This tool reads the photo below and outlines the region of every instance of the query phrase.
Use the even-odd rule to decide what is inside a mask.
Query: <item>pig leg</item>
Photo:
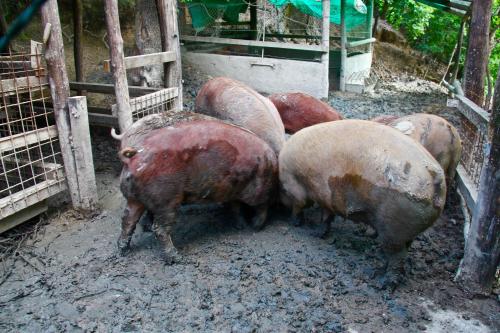
[[[252,227],[257,230],[261,230],[266,222],[268,210],[268,205],[266,204],[261,204],[263,205],[256,206],[255,209],[256,210],[254,218],[252,220]]]
[[[166,265],[171,265],[176,262],[179,262],[181,258],[171,239],[171,234],[173,226],[176,220],[176,209],[166,209],[159,212],[154,212],[155,220],[153,225],[153,229],[157,238],[163,246],[164,250],[164,257]]]
[[[154,217],[151,211],[147,210],[146,211],[143,215],[140,221],[141,223],[143,232],[151,232],[152,230],[152,226],[154,218]]]
[[[378,279],[378,287],[392,291],[400,284],[403,279],[405,271],[404,268],[405,260],[408,250],[406,245],[401,247],[396,248],[384,247],[384,252],[386,260],[385,274]]]
[[[121,255],[125,254],[129,248],[130,243],[132,235],[139,220],[145,209],[144,205],[135,200],[129,199],[122,218],[122,227],[121,234],[118,240],[117,244]]]
[[[299,226],[303,225],[305,218],[304,219],[303,207],[295,205],[294,204],[292,211],[292,225],[297,226]]]
[[[235,225],[236,229],[241,230],[243,230],[246,226],[246,222],[242,214],[241,209],[241,203],[239,202],[233,202],[231,203],[231,207],[235,220]]]
[[[322,218],[324,229],[320,232],[319,237],[323,239],[325,239],[330,235],[331,229],[331,224],[334,220],[335,218],[335,214],[332,214],[325,210],[324,211],[323,209],[321,218]],[[326,214],[326,218],[323,222],[323,215]]]

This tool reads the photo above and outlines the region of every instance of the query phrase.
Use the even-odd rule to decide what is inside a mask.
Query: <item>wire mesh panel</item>
[[[484,158],[484,145],[487,140],[484,133],[483,133],[469,120],[463,115],[461,115],[461,123],[459,129],[460,135],[462,142],[462,149],[461,160],[460,162],[468,176],[477,189],[479,188],[480,176]]]
[[[33,43],[30,52],[10,53],[0,55],[0,219],[4,218],[66,189],[62,160],[53,112],[47,105],[51,100],[47,76],[43,66],[39,44]]]

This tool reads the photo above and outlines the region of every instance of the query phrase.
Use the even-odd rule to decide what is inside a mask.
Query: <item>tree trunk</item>
[[[161,52],[162,50],[162,42],[158,16],[158,12],[155,0],[136,0],[135,32],[136,46],[139,54],[147,54]],[[163,64],[143,66],[138,72],[138,84],[142,86],[155,87],[163,87]]]
[[[472,2],[472,10],[469,34],[469,41],[465,66],[464,86],[466,96],[478,105],[482,107],[484,100],[484,91],[485,85],[486,65],[488,61],[489,47],[489,33],[492,9],[492,0],[483,0]]]
[[[476,294],[486,295],[490,294],[496,271],[500,262],[500,145],[500,70],[497,78],[489,127],[490,136],[489,147],[486,151],[483,167],[481,173],[479,193],[469,233],[467,239],[464,257],[457,272],[456,281],[469,291]]]

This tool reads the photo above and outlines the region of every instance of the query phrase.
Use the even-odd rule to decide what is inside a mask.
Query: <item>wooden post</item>
[[[346,85],[345,70],[347,59],[347,51],[346,47],[347,43],[346,26],[345,21],[345,13],[346,7],[345,0],[341,0],[341,9],[340,13],[341,17],[341,52],[340,75],[340,79],[339,88],[343,93],[346,89]]]
[[[73,16],[74,38],[74,61],[75,65],[76,81],[80,82],[84,81],[83,76],[83,50],[82,46],[83,26],[82,12],[83,12],[82,0],[73,0]],[[82,95],[82,90],[78,90],[78,95]]]
[[[121,134],[133,123],[131,109],[129,103],[128,85],[124,61],[123,42],[120,26],[119,19],[118,4],[117,0],[105,0],[105,10],[107,27],[107,31],[110,49],[110,56],[115,88],[115,92],[118,108],[117,115]]]
[[[95,177],[90,135],[86,96],[76,96],[68,98],[68,109],[69,107],[73,147],[79,192],[79,200],[76,208],[88,210],[94,209],[98,201],[97,188]]]
[[[324,66],[323,75],[324,79],[323,88],[322,86],[323,91],[322,95],[326,98],[328,98],[329,88],[329,62],[330,26],[330,0],[322,0],[322,35],[321,44],[323,48],[323,52],[321,56],[321,62]]]
[[[500,146],[500,73],[499,71],[496,83],[493,105],[489,126],[490,137],[484,160],[483,168],[481,172],[479,192],[477,202],[473,214],[472,221],[468,235],[463,259],[458,270],[455,280],[471,293],[486,295],[490,294],[496,271],[500,263]]]
[[[247,3],[249,3],[250,9],[250,22],[251,38],[252,40],[256,40],[258,35],[257,30],[257,0],[251,0]]]
[[[53,104],[54,114],[59,136],[59,141],[64,164],[67,183],[73,205],[77,204],[79,200],[78,189],[78,184],[76,175],[75,162],[70,141],[71,130],[67,106],[67,100],[70,95],[68,78],[65,63],[64,47],[57,3],[57,0],[48,0],[41,8],[42,23],[44,27],[49,23],[51,26],[51,32],[45,48],[45,57],[47,64],[50,88]]]
[[[158,12],[162,45],[162,51],[174,51],[176,55],[175,62],[165,63],[165,88],[174,87],[179,87],[179,94],[176,100],[175,109],[179,111],[183,110],[182,85],[182,68],[180,48],[180,38],[177,20],[177,0],[156,0]]]
[[[484,100],[484,93],[486,69],[486,64],[488,63],[489,49],[489,35],[492,7],[492,0],[483,0],[481,1],[472,1],[472,5],[471,19],[469,31],[469,42],[467,50],[467,54],[465,63],[464,86],[464,90],[467,97],[479,106],[482,107]]]

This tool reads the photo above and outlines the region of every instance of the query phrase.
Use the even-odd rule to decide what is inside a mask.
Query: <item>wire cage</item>
[[[51,102],[49,86],[46,72],[42,62],[41,44],[33,42],[30,51],[0,54],[0,220],[32,205],[44,200],[66,188],[62,159],[53,111],[49,106]]]
[[[484,159],[484,146],[487,141],[486,135],[475,125],[463,115],[461,115],[461,120],[459,128],[459,131],[462,142],[462,151],[460,163],[468,177],[477,190],[479,188],[480,176]]]
[[[178,87],[168,88],[160,90],[154,93],[147,94],[130,100],[130,105],[132,113],[133,120],[136,121],[141,118],[148,115],[161,113],[168,111],[176,111],[176,101],[175,99],[178,95]]]

